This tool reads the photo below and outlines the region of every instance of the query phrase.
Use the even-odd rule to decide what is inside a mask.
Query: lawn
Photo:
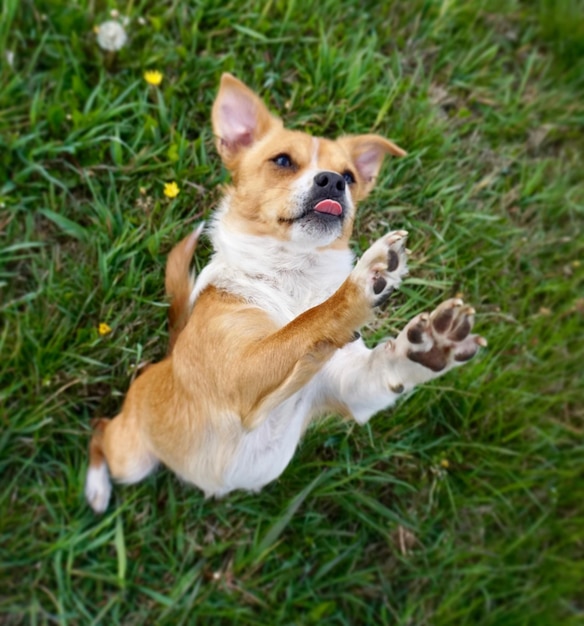
[[[0,35],[0,624],[251,624],[572,625],[584,621],[584,288],[584,7],[579,0],[430,0],[285,2],[281,0],[126,2],[4,0]],[[476,328],[490,343],[470,364],[421,389],[362,428],[332,416],[310,428],[287,472],[259,494],[238,493],[210,501],[163,469],[139,485],[115,488],[111,506],[103,516],[93,515],[82,495],[91,417],[114,415],[140,365],[163,357],[168,336],[162,271],[169,248],[213,211],[227,177],[213,146],[210,110],[222,71],[231,71],[256,90],[289,126],[323,136],[374,131],[391,138],[410,154],[386,162],[375,190],[361,207],[353,243],[358,254],[390,227],[410,231],[411,273],[402,290],[363,334],[371,344],[399,330],[410,317],[459,292],[478,309]],[[118,53],[103,53],[94,30],[117,9],[129,40]],[[164,77],[158,88],[145,82],[144,70],[159,70]],[[206,238],[195,255],[198,269],[210,258]],[[174,182],[181,191],[175,199],[164,196],[164,184]]]

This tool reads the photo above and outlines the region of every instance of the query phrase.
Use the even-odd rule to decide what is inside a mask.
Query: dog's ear
[[[212,119],[217,149],[225,165],[230,168],[242,150],[248,148],[261,138],[275,125],[282,125],[281,120],[271,114],[259,97],[243,83],[227,72],[222,75],[219,91],[213,106]]]
[[[337,141],[348,153],[364,185],[364,196],[372,189],[377,175],[380,169],[385,155],[390,154],[397,156],[404,156],[408,153],[392,142],[378,135],[372,134],[367,134],[363,135],[351,135],[338,138]]]

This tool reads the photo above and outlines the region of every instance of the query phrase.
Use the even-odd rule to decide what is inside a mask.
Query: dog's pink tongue
[[[315,205],[314,210],[319,212],[326,213],[339,216],[342,212],[342,208],[339,202],[330,199],[326,199],[321,201]]]

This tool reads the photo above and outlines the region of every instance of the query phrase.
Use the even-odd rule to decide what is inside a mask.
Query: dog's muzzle
[[[314,183],[312,187],[310,204],[315,212],[333,217],[342,217],[344,208],[343,205],[346,183],[343,177],[334,172],[328,171],[324,171],[318,173],[314,178]]]

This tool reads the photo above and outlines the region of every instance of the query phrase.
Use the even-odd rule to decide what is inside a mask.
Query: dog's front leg
[[[356,329],[360,328],[370,317],[374,308],[385,302],[407,271],[405,241],[407,235],[406,231],[394,231],[381,238],[366,251],[349,276],[337,291],[323,303],[303,313],[281,329],[249,347],[242,356],[250,379],[240,381],[239,388],[251,391],[243,417],[244,424],[249,428],[254,428],[277,406],[308,383],[334,353],[352,340]],[[258,371],[264,372],[258,380]]]
[[[336,353],[323,369],[320,375],[321,386],[317,401],[324,407],[333,408],[351,416],[360,423],[365,423],[377,412],[392,405],[403,393],[411,390],[414,386],[431,380],[468,361],[477,353],[479,346],[486,346],[485,338],[471,334],[474,318],[474,310],[459,299],[452,299],[442,303],[432,314],[422,313],[409,322],[396,339],[387,341],[370,350],[360,341],[350,344]]]

